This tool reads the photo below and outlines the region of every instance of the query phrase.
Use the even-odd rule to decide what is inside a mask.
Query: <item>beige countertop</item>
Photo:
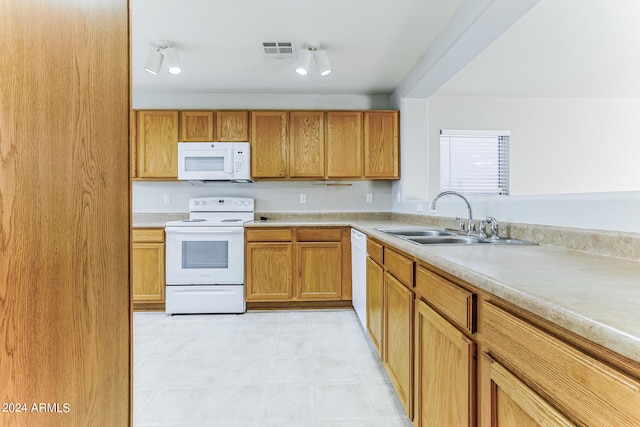
[[[367,220],[345,216],[336,218],[271,220],[248,223],[246,227],[292,226],[350,226],[476,286],[490,293],[635,361],[640,362],[640,261],[542,245],[531,246],[513,245],[451,245],[419,246],[376,230],[382,228],[416,226],[405,222],[380,219]],[[134,217],[134,227],[164,227],[164,219],[149,217]]]
[[[283,220],[251,223],[247,227],[282,226],[350,226],[474,285],[481,289],[529,311],[562,327],[640,363],[640,262],[628,259],[606,256],[542,245],[450,245],[420,246],[380,232],[377,228],[405,227],[414,225],[396,221],[334,220]]]

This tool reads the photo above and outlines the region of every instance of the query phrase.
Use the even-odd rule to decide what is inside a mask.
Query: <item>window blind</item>
[[[440,165],[441,191],[451,190],[465,193],[495,195],[509,195],[509,143],[510,131],[471,131],[441,130],[440,141]]]

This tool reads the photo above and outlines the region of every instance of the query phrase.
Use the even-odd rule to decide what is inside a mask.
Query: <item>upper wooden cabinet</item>
[[[282,111],[256,111],[251,113],[251,169],[253,178],[283,178],[287,177],[288,172],[287,163],[287,130],[288,124],[287,113]]]
[[[179,140],[179,111],[138,111],[136,123],[136,142],[133,155],[136,158],[134,176],[145,178],[177,178],[177,144]]]
[[[363,177],[362,126],[362,112],[356,111],[349,111],[347,112],[327,112],[326,117],[326,176],[330,179],[344,179],[348,178],[355,179]]]
[[[241,142],[249,141],[249,115],[248,111],[216,111],[216,141]]]
[[[296,111],[289,113],[289,145],[290,149],[289,166],[289,177],[312,178],[322,179],[325,174],[325,160],[324,113],[319,111],[307,112]]]
[[[364,174],[366,178],[375,179],[395,179],[399,178],[399,132],[398,113],[394,111],[368,111],[364,113]]]
[[[180,141],[187,142],[207,142],[214,141],[214,121],[215,113],[212,111],[180,111]]]
[[[225,111],[221,110],[191,111],[140,110],[132,112],[131,140],[131,163],[132,177],[138,179],[177,179],[177,141],[192,142],[209,142],[213,141],[242,142],[247,141],[251,143],[251,163],[252,179],[399,179],[399,156],[398,111]]]

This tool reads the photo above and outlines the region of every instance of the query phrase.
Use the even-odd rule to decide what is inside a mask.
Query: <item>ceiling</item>
[[[439,89],[437,95],[555,97],[640,97],[640,2],[636,0],[542,0],[516,23]]]
[[[152,92],[266,94],[276,93],[299,94],[357,94],[368,95],[391,94],[428,49],[464,0],[401,0],[372,2],[368,0],[327,0],[320,2],[297,0],[130,0],[132,28],[132,74],[134,95],[137,91]],[[304,77],[297,75],[294,70],[295,59],[272,59],[265,56],[262,46],[263,41],[293,41],[298,49],[311,40],[317,42],[326,50],[334,71],[325,78],[314,74]],[[165,64],[157,77],[143,70],[146,57],[155,40],[170,41],[178,51],[184,71],[178,76],[168,75]]]
[[[440,61],[448,55],[463,65],[448,68],[446,75],[435,82],[436,95],[488,96],[640,97],[640,0],[541,0],[512,26],[510,22],[495,33],[507,30],[495,40],[491,39],[475,53],[462,60],[454,45],[464,40],[464,32],[452,35],[451,28],[458,26],[469,10],[487,5],[503,11],[516,2],[465,0],[401,0],[372,2],[368,0],[326,0],[322,3],[296,0],[130,0],[132,27],[132,76],[134,97],[139,93],[381,95],[391,95],[410,73],[425,67],[425,58]],[[327,52],[334,71],[329,76],[320,77],[313,72],[304,78],[294,72],[295,59],[271,59],[265,55],[261,44],[265,41],[292,41],[299,50],[308,41],[318,42]],[[147,55],[155,40],[169,40],[178,50],[184,72],[178,76],[168,75],[165,64],[158,77],[143,71]],[[496,25],[489,23],[466,39],[477,39]],[[522,3],[536,4],[537,0],[518,0]]]

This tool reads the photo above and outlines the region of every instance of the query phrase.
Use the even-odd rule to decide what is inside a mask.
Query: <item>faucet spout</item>
[[[470,204],[466,197],[459,193],[454,191],[445,191],[438,194],[433,200],[430,206],[430,211],[435,211],[436,206],[437,202],[440,198],[444,196],[451,195],[457,196],[463,200],[466,204],[468,209],[468,216],[469,220],[468,221],[467,232],[469,233],[473,232],[474,225],[473,222],[472,209]]]

